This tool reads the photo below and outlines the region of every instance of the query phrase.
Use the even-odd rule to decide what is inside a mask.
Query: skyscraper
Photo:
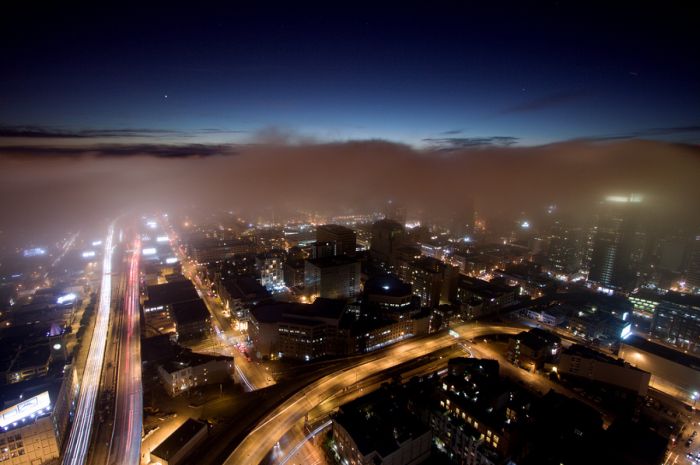
[[[607,288],[632,289],[637,283],[637,275],[638,269],[644,256],[646,236],[641,224],[641,197],[637,195],[628,196],[610,196],[602,203],[593,244],[589,276],[590,281]]]

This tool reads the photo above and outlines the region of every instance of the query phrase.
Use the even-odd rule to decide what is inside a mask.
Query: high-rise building
[[[611,196],[606,198],[599,215],[598,223],[593,245],[589,276],[589,280],[603,287],[608,288],[630,289],[636,286],[638,270],[644,256],[646,240],[646,235],[641,226],[641,197],[634,195],[627,196]]]
[[[347,299],[352,298],[358,295],[360,290],[360,263],[351,257],[343,256],[336,256],[307,260],[305,267],[304,276],[306,291],[310,296],[334,299]]]
[[[700,234],[695,236],[690,247],[689,258],[686,276],[686,280],[688,288],[693,288],[700,289]]]
[[[335,255],[354,255],[357,247],[357,236],[354,230],[337,224],[325,224],[317,227],[316,234],[317,241],[322,242],[335,242]]]
[[[395,221],[402,225],[406,224],[406,210],[404,206],[397,202],[390,199],[386,204],[384,210],[385,219]]]
[[[460,210],[455,212],[453,216],[452,224],[450,228],[452,235],[457,238],[463,238],[469,236],[474,233],[475,216],[474,202],[472,198],[466,198]]]
[[[397,250],[400,246],[404,245],[405,239],[405,229],[403,225],[395,221],[384,219],[374,223],[372,227],[372,236],[370,250],[372,257],[376,260],[388,266],[393,264]]]
[[[656,337],[685,350],[696,354],[700,353],[700,296],[673,293],[669,293],[661,297],[654,310],[654,315],[650,333]]]
[[[549,247],[548,256],[549,262],[552,268],[559,273],[568,274],[577,272],[582,267],[586,244],[586,237],[585,230],[562,219],[555,219],[552,223],[549,234]]]

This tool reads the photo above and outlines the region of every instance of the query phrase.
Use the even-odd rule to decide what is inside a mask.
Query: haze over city
[[[700,396],[700,73],[696,12],[684,2],[599,4],[548,1],[479,3],[215,4],[12,4],[0,16],[0,350],[0,462],[84,465],[264,464],[687,465],[700,463],[696,402]]]

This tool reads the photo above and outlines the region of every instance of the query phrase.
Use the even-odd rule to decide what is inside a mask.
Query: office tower
[[[628,196],[609,196],[601,205],[590,264],[589,280],[604,288],[630,289],[636,286],[638,268],[641,264],[644,254],[646,242],[646,235],[642,228],[640,215],[641,215],[642,198],[636,195]]]
[[[354,255],[357,247],[357,236],[354,230],[337,224],[328,224],[319,226],[316,231],[316,238],[318,242],[335,242],[335,255]]]

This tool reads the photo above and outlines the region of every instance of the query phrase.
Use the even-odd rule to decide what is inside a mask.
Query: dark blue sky
[[[380,138],[422,146],[458,146],[498,144],[532,145],[579,138],[656,138],[696,144],[700,141],[700,64],[694,11],[672,2],[593,7],[586,1],[575,7],[559,1],[515,6],[497,2],[488,7],[463,6],[461,2],[416,6],[400,3],[393,7],[364,6],[354,2],[322,7],[299,3],[282,8],[272,4],[254,9],[191,2],[189,9],[169,5],[145,7],[56,6],[4,12],[0,22],[2,50],[0,84],[0,138],[15,140],[33,138],[45,144],[51,135],[93,137],[92,131],[129,131],[130,140],[157,136],[164,141],[235,142],[250,140],[258,131],[272,127],[325,140]]]

